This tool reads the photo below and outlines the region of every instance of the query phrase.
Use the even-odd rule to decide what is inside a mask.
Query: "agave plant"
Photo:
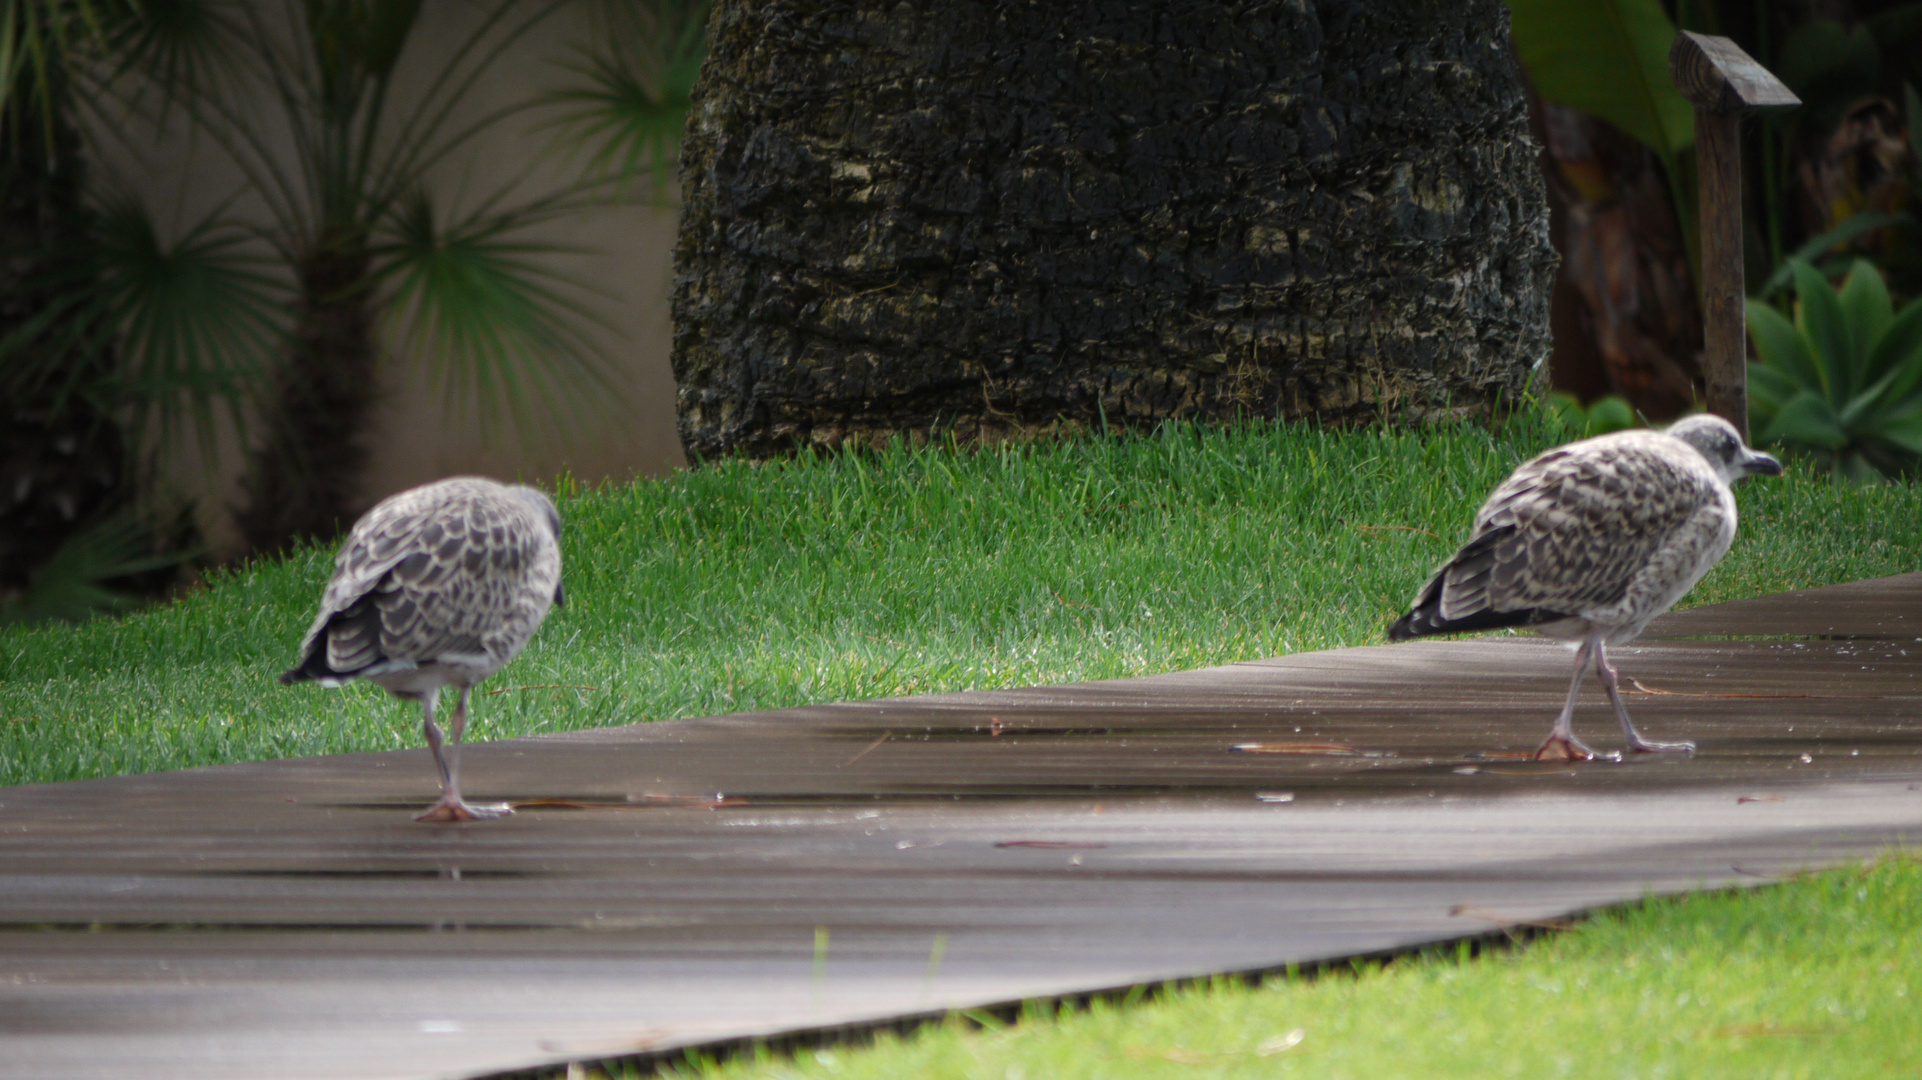
[[[1880,272],[1866,260],[1856,260],[1839,293],[1821,272],[1802,260],[1790,261],[1798,298],[1793,321],[1765,303],[1751,302],[1747,309],[1748,324],[1760,361],[1749,365],[1751,424],[1757,443],[1773,443],[1804,451],[1840,479],[1863,481],[1914,473],[1922,461],[1922,299],[1910,302],[1897,314]]]
[[[1550,393],[1547,401],[1548,409],[1562,435],[1569,439],[1581,439],[1642,426],[1642,422],[1625,399],[1615,394],[1604,395],[1585,405],[1574,395],[1561,391]]]

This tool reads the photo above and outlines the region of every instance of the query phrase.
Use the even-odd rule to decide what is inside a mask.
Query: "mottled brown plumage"
[[[1656,617],[1685,595],[1727,551],[1736,533],[1737,513],[1731,483],[1753,473],[1780,473],[1776,459],[1747,449],[1732,425],[1717,417],[1698,414],[1659,432],[1635,429],[1557,447],[1523,464],[1490,496],[1477,515],[1472,537],[1424,586],[1408,613],[1388,629],[1395,641],[1429,634],[1524,626],[1554,637],[1581,641],[1567,704],[1537,756],[1588,759],[1595,753],[1572,735],[1572,714],[1582,675],[1592,658],[1633,751],[1693,750],[1693,743],[1652,743],[1637,735],[1619,696],[1605,646],[1633,640]]]
[[[560,584],[559,515],[552,502],[536,489],[459,476],[403,492],[380,503],[357,521],[339,552],[317,616],[301,645],[301,663],[279,677],[284,684],[310,680],[332,687],[362,677],[422,706],[425,732],[442,777],[442,798],[421,820],[460,821],[506,812],[468,807],[458,791],[458,752],[472,686],[495,673],[524,648],[553,605],[565,602]],[[439,689],[449,685],[459,688],[459,700],[450,725],[451,749],[446,749],[435,716]]]

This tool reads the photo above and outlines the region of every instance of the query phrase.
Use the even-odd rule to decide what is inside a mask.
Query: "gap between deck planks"
[[[1696,738],[1697,755],[1575,766],[1515,760],[1543,736],[1570,674],[1566,649],[1534,638],[1497,638],[1330,651],[1141,679],[811,707],[477,744],[465,760],[470,796],[525,804],[511,820],[448,828],[408,820],[435,790],[425,750],[252,764],[0,790],[0,1076],[383,1077],[463,1076],[1225,971],[1253,970],[1446,940],[1658,892],[1739,883],[1876,852],[1922,832],[1922,573],[1696,609],[1663,618],[1644,642],[1615,652],[1639,723],[1651,736]],[[1600,748],[1620,743],[1606,703],[1592,682],[1576,722]],[[817,970],[816,927],[828,928],[826,964]]]

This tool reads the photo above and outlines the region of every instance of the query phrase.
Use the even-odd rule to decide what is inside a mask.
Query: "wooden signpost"
[[[1678,33],[1670,52],[1671,76],[1680,91],[1695,107],[1701,246],[1701,289],[1705,334],[1704,371],[1709,411],[1730,420],[1748,438],[1748,414],[1745,360],[1745,299],[1739,123],[1742,114],[1798,107],[1800,101],[1788,88],[1729,39],[1684,31]]]

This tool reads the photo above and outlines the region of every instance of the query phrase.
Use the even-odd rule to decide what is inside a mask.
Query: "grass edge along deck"
[[[1341,650],[1135,680],[815,707],[483,744],[467,760],[474,795],[524,803],[512,820],[436,829],[407,819],[434,789],[425,751],[362,754],[0,790],[0,1075],[467,1076],[1209,974],[1267,968],[1433,943],[1660,892],[1747,882],[1877,852],[1922,830],[1921,574],[1685,611],[1618,656],[1639,723],[1701,742],[1694,758],[1579,767],[1523,761],[1566,686],[1566,653],[1551,642],[1500,638]],[[1599,744],[1612,746],[1608,708],[1592,686],[1577,721]]]

